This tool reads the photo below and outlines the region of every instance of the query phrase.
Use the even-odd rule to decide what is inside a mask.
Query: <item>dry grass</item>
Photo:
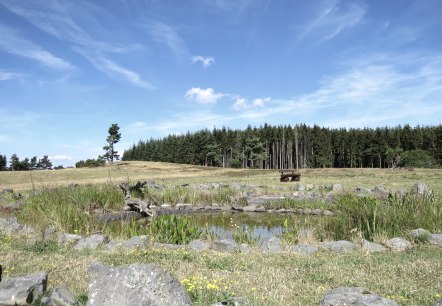
[[[91,168],[69,169],[49,171],[0,172],[0,188],[11,188],[17,191],[26,191],[34,188],[67,185],[74,183],[84,184],[88,183],[121,182],[129,180],[134,181],[142,179],[149,179],[168,184],[195,183],[217,183],[221,182],[230,183],[235,182],[260,185],[281,186],[286,187],[293,183],[280,183],[278,170],[256,170],[228,169],[198,166],[155,162],[120,162],[110,166]],[[387,189],[409,188],[416,182],[421,181],[427,184],[438,194],[442,194],[442,170],[438,169],[364,169],[346,168],[344,169],[301,169],[301,184],[312,184],[318,186],[325,186],[337,183],[343,184],[344,189],[352,190],[357,186],[369,188],[382,184]]]

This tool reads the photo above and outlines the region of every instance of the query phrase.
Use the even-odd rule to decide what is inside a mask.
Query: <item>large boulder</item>
[[[33,227],[25,225],[19,224],[16,217],[10,217],[8,218],[0,218],[0,233],[3,233],[7,235],[26,236],[32,235],[35,234],[35,230]]]
[[[417,194],[422,195],[427,193],[431,193],[431,191],[427,185],[421,182],[418,182],[414,184],[411,191],[412,194]]]
[[[342,287],[333,289],[326,294],[323,299],[318,306],[338,306],[349,305],[372,306],[395,306],[398,304],[393,301],[368,292],[364,288],[358,287]]]
[[[45,292],[47,284],[47,278],[48,276],[46,272],[41,272],[25,276],[6,278],[0,282],[0,304],[5,306],[10,305],[14,306],[17,305],[27,305],[32,303],[37,297]]]
[[[134,264],[127,266],[111,267],[101,263],[93,263],[89,269],[89,276],[90,280],[89,287],[89,295],[88,306],[98,305],[117,306],[123,305],[152,306],[163,306],[172,305],[176,306],[185,305],[192,305],[190,298],[177,279],[174,278],[159,267],[153,265],[139,264]]]

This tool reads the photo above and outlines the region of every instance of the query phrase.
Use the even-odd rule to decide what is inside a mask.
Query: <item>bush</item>
[[[414,150],[402,152],[400,165],[404,167],[428,168],[434,168],[438,167],[438,164],[434,157],[432,156],[426,151],[418,149],[419,150]]]
[[[96,159],[87,159],[86,161],[82,160],[79,161],[75,164],[76,168],[91,167],[89,168],[96,167],[105,166],[105,161],[104,157],[100,156]]]

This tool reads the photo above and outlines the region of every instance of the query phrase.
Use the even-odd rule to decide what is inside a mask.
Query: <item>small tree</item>
[[[52,163],[47,155],[44,155],[42,159],[41,158],[38,164],[40,166],[44,169],[51,169],[52,167]]]
[[[20,161],[18,156],[16,155],[18,154],[13,154],[10,159],[10,167],[12,171],[16,171],[20,170]]]
[[[389,167],[393,169],[397,167],[401,161],[401,155],[403,152],[402,148],[399,147],[393,148],[388,147],[386,151],[386,160],[389,165]]]
[[[108,131],[108,137],[106,138],[107,144],[107,145],[103,147],[103,151],[104,149],[105,151],[104,157],[111,163],[113,163],[114,157],[117,161],[119,158],[118,151],[115,151],[114,146],[120,139],[121,137],[121,133],[119,133],[119,128],[118,124],[112,124]]]

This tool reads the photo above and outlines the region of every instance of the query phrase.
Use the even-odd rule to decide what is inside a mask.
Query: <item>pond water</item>
[[[192,223],[197,225],[202,230],[208,230],[216,234],[220,239],[227,238],[231,239],[234,232],[239,229],[245,229],[251,232],[253,238],[265,240],[268,239],[274,235],[280,236],[283,230],[284,224],[285,223],[290,227],[294,227],[299,228],[303,226],[306,227],[318,223],[320,219],[325,217],[290,214],[266,213],[262,213],[226,212],[222,212],[218,213],[206,213],[182,215],[178,217],[186,217],[191,219]]]

